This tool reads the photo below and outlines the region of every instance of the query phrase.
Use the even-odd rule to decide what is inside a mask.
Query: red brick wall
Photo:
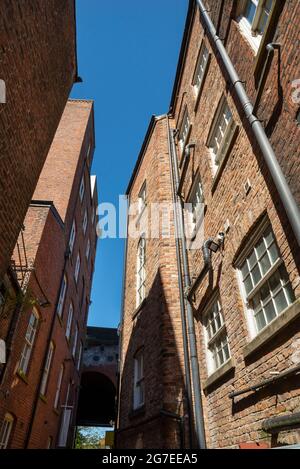
[[[136,264],[138,239],[128,238],[124,315],[122,327],[121,372],[121,399],[117,440],[117,446],[124,448],[142,447],[149,448],[171,448],[179,445],[179,437],[178,422],[160,415],[161,409],[182,414],[184,407],[182,391],[183,375],[183,365],[181,328],[176,267],[174,263],[175,255],[175,244],[173,238],[163,238],[160,231],[160,236],[153,239],[146,237],[146,303],[135,316],[136,308]],[[167,140],[167,126],[165,117],[156,121],[138,172],[129,193],[130,203],[137,202],[139,192],[145,180],[147,189],[147,206],[150,212],[151,203],[170,203],[171,194]],[[145,407],[141,413],[133,412],[133,356],[140,347],[144,347],[145,401]]]
[[[1,37],[0,78],[6,82],[7,104],[0,104],[0,157],[1,161],[0,176],[1,183],[0,198],[0,279],[6,270],[24,218],[41,170],[59,122],[64,107],[76,75],[74,1],[51,0],[46,2],[42,0],[21,2],[7,2],[2,6],[0,22]]]
[[[233,404],[228,394],[270,377],[270,371],[280,372],[295,366],[295,355],[300,339],[299,299],[293,307],[298,317],[263,346],[246,358],[243,349],[250,341],[245,313],[234,264],[237,253],[245,243],[258,220],[266,213],[271,225],[296,298],[300,294],[299,251],[284,210],[251,130],[246,123],[244,115],[231,88],[227,83],[225,73],[209,39],[202,28],[197,10],[191,26],[191,34],[182,68],[181,78],[176,89],[173,109],[174,127],[180,127],[184,106],[187,105],[192,126],[189,142],[197,144],[192,153],[183,189],[183,196],[186,200],[197,170],[201,176],[206,206],[204,225],[204,238],[215,237],[223,229],[227,219],[230,225],[223,251],[213,255],[213,272],[210,279],[207,275],[196,292],[194,303],[201,383],[204,388],[208,376],[203,329],[203,313],[214,291],[219,291],[234,367],[202,392],[208,448],[235,447],[244,442],[262,442],[274,446],[283,443],[299,442],[299,431],[282,433],[272,437],[262,431],[262,422],[267,418],[299,411],[300,388],[295,376],[252,395],[243,395]],[[120,418],[118,445],[126,447],[157,445],[158,438],[170,446],[179,444],[173,433],[167,441],[162,433],[157,434],[157,440],[143,425],[142,415],[133,421],[129,419],[132,399],[133,353],[139,345],[145,344],[146,356],[155,359],[159,342],[162,348],[169,345],[167,338],[155,331],[161,316],[161,292],[168,293],[167,283],[175,281],[175,252],[151,240],[147,256],[147,278],[149,283],[159,268],[164,274],[160,286],[150,294],[151,306],[147,309],[148,299],[138,318],[132,322],[131,316],[135,306],[135,278],[137,242],[129,239],[128,243],[123,330]],[[280,59],[275,55],[258,111],[295,198],[299,201],[299,128],[295,119],[297,107],[291,100],[291,81],[299,77],[299,60],[295,44],[299,38],[299,1],[286,2],[273,38],[282,44]],[[229,0],[224,2],[224,10],[220,28],[220,34],[253,102],[256,95],[254,71],[255,57],[251,47],[241,34],[234,16],[236,3]],[[222,93],[226,96],[235,121],[238,125],[238,133],[217,182],[213,181],[210,153],[207,144],[209,131]],[[161,180],[161,172],[157,170],[157,143],[153,135],[130,191],[131,200],[135,200],[145,177],[150,179],[150,201],[163,195],[170,198],[170,193]],[[203,38],[212,55],[197,107],[192,82],[198,53]],[[150,389],[155,389],[156,402],[148,395],[146,374],[146,416],[155,414],[167,389],[164,373],[155,372]],[[168,314],[177,325],[179,338],[178,289],[174,283],[171,288],[173,302],[168,303]],[[196,278],[203,266],[202,251],[198,250],[189,253],[191,277]],[[171,361],[173,373],[181,362],[182,375],[182,346],[176,334],[177,329],[173,326],[176,353]],[[221,2],[207,1],[215,26]],[[252,189],[246,194],[243,187],[248,178]],[[177,379],[178,386],[172,395],[180,394],[181,379]],[[152,425],[158,431],[162,431],[159,424]],[[170,171],[164,166],[164,177]],[[151,186],[152,177],[156,184]],[[174,277],[168,269],[174,270]]]
[[[199,170],[203,185],[205,200],[207,207],[205,215],[205,238],[216,236],[219,231],[223,231],[226,220],[230,221],[230,229],[225,239],[224,251],[213,256],[213,279],[211,283],[206,278],[197,292],[194,304],[196,321],[198,325],[199,359],[203,386],[207,377],[207,370],[203,332],[203,311],[214,290],[219,289],[232,355],[235,363],[235,370],[206,390],[203,399],[205,409],[207,438],[209,447],[227,447],[236,446],[241,442],[265,440],[271,445],[271,437],[262,431],[262,421],[266,418],[299,410],[299,387],[295,385],[295,378],[291,378],[283,384],[273,385],[271,390],[243,399],[234,406],[228,396],[229,392],[241,389],[270,376],[270,371],[282,371],[293,366],[294,347],[299,341],[299,319],[295,321],[276,338],[247,360],[243,356],[243,348],[249,341],[246,319],[233,262],[237,252],[260,216],[266,212],[276,237],[296,298],[299,297],[299,251],[283,208],[251,131],[246,125],[244,116],[231,89],[227,86],[224,72],[215,56],[212,44],[204,34],[197,11],[193,26],[174,113],[176,127],[180,125],[183,106],[187,104],[192,125],[189,141],[196,143],[185,181],[183,193],[187,197],[195,172]],[[279,76],[282,89],[281,96],[277,82],[279,62],[276,52],[258,111],[277,156],[295,197],[299,202],[299,151],[297,144],[299,137],[299,128],[295,120],[296,105],[291,102],[291,83],[299,73],[299,65],[295,45],[300,33],[296,26],[300,16],[299,2],[287,2],[279,20],[275,40],[282,44]],[[213,184],[210,153],[206,145],[208,134],[222,92],[226,95],[231,110],[239,128],[236,140],[217,184]],[[227,49],[253,102],[255,97],[254,62],[254,53],[245,38],[241,35],[235,20],[228,21],[232,2],[226,1],[219,35],[226,39]],[[191,84],[200,45],[203,38],[211,54],[211,60],[197,109]],[[202,254],[199,250],[190,254],[191,275],[196,277],[203,265]],[[277,440],[273,437],[272,444],[297,442],[297,434],[287,435],[280,434]],[[216,2],[208,2],[214,23],[218,24]],[[247,196],[243,186],[249,177],[252,187]]]
[[[16,425],[10,443],[10,447],[24,447],[24,434],[28,433],[28,428],[31,417],[30,411],[34,407],[34,417],[28,448],[45,448],[49,437],[53,440],[52,446],[57,446],[62,414],[62,407],[57,413],[53,407],[60,366],[64,363],[65,369],[61,391],[60,405],[65,404],[68,384],[71,383],[68,405],[73,406],[68,445],[72,445],[81,370],[77,371],[77,364],[80,341],[84,342],[96,248],[96,215],[92,223],[92,214],[97,206],[97,187],[91,192],[90,171],[94,148],[93,110],[92,103],[73,102],[66,108],[73,110],[62,118],[57,134],[58,144],[55,138],[46,163],[41,174],[42,182],[38,184],[38,194],[40,202],[36,202],[30,207],[25,220],[25,243],[27,256],[34,261],[35,270],[41,286],[37,285],[34,274],[30,275],[29,288],[36,297],[41,298],[41,287],[51,302],[50,308],[40,308],[42,317],[27,384],[28,394],[21,395],[18,388],[11,392],[11,397],[0,410],[2,419],[5,412],[15,413]],[[13,350],[2,383],[1,389],[9,389],[16,380],[16,367],[24,341],[30,310],[24,315],[20,315],[23,324],[18,323],[14,335]],[[50,339],[54,342],[55,346],[45,399],[38,398],[35,407],[35,397],[38,391],[38,385],[47,351],[47,346]],[[64,273],[67,277],[68,283],[61,320],[56,313],[56,307],[60,290],[61,280]],[[72,254],[65,258],[67,250],[72,222],[76,218],[77,232]],[[70,301],[73,301],[73,317],[70,342],[66,339],[65,334]],[[74,278],[74,271],[78,250],[81,254],[81,266],[77,285]],[[75,358],[71,357],[76,322],[79,330]],[[79,185],[83,174],[85,179],[85,190],[83,200],[79,199]],[[82,223],[86,207],[88,214],[87,234],[83,234]],[[53,209],[47,219],[48,208],[43,207],[49,200],[54,201]],[[69,150],[64,156],[63,166],[59,159],[64,144]],[[89,260],[85,255],[88,238],[91,245]],[[17,404],[22,398],[24,410],[19,413]],[[86,158],[89,141],[92,141],[89,159]],[[56,204],[64,218],[63,221],[56,209]],[[80,134],[81,144],[75,137]],[[61,178],[62,167],[66,169]],[[74,146],[70,149],[70,140]]]

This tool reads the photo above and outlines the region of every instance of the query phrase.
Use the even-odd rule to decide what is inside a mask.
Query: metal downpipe
[[[193,414],[193,403],[192,399],[191,376],[187,331],[185,307],[184,288],[182,278],[182,273],[179,238],[179,231],[177,214],[174,210],[175,243],[176,249],[176,255],[178,278],[179,293],[181,317],[184,356],[185,376],[185,380],[187,403],[189,431],[189,444],[191,449],[193,446],[193,432],[192,428]],[[174,208],[176,210],[177,197],[173,174],[171,174],[171,183]],[[168,116],[166,116],[167,124],[167,130],[169,153],[171,160],[171,151],[170,130]]]
[[[197,442],[200,449],[206,448],[204,423],[202,402],[201,395],[200,376],[197,352],[195,331],[194,322],[194,318],[192,306],[189,301],[185,297],[185,304],[187,316],[188,335],[192,376],[192,383],[194,395],[194,406]],[[178,233],[181,243],[182,260],[183,268],[184,288],[186,292],[190,287],[190,278],[188,264],[188,260],[184,227],[184,223],[182,207],[182,202],[179,196],[176,196],[177,202],[175,206],[174,216],[177,218],[178,228]],[[168,120],[167,119],[169,142],[170,140],[170,158],[171,174],[176,194],[179,184],[179,170],[173,133],[170,129]],[[175,209],[179,206],[179,210]]]
[[[201,0],[196,0],[199,8],[201,17],[205,24],[205,26],[216,46],[231,82],[247,118],[252,128],[258,144],[262,153],[280,197],[291,225],[299,246],[300,244],[300,210],[294,198],[277,159],[272,147],[261,123],[253,113],[253,107],[249,98],[241,81],[221,40],[216,33],[216,30],[208,13]]]

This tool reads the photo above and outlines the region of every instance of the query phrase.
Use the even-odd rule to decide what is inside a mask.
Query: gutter
[[[253,113],[253,107],[242,83],[221,40],[218,35],[206,8],[201,0],[196,0],[199,8],[201,19],[204,24],[204,28],[210,36],[219,54],[229,79],[252,130],[270,173],[279,195],[299,246],[300,246],[300,210],[294,198],[271,145],[263,127],[260,121]]]

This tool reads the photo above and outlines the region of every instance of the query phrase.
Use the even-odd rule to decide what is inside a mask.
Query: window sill
[[[215,174],[213,178],[212,184],[212,188],[211,190],[213,194],[215,191],[222,174],[227,162],[229,156],[236,140],[238,132],[239,127],[238,124],[234,123],[229,141],[227,145],[227,148],[223,157]]]
[[[135,318],[140,312],[142,310],[146,303],[146,298],[144,298],[142,302],[140,304],[134,311],[132,314],[132,319],[136,319]]]
[[[131,419],[139,417],[145,415],[146,411],[146,408],[144,403],[143,405],[135,409],[132,409],[132,410],[129,415],[129,419]]]
[[[297,299],[294,303],[287,308],[275,319],[267,326],[253,339],[245,346],[243,350],[243,354],[244,358],[248,357],[276,336],[280,332],[292,322],[300,316],[300,299]]]
[[[233,358],[230,358],[230,359],[208,377],[205,381],[203,386],[203,390],[207,391],[206,390],[226,375],[226,374],[235,369]]]
[[[259,51],[260,45],[262,39],[262,35],[253,35],[252,32],[251,27],[247,20],[243,17],[239,17],[237,24],[241,34],[245,39],[251,47],[255,55],[257,55],[258,51]]]
[[[29,381],[26,375],[20,370],[18,370],[17,373],[16,373],[19,378],[26,384],[30,383],[29,382]]]

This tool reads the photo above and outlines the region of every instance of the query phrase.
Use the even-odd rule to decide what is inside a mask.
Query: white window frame
[[[203,86],[204,80],[206,73],[209,61],[210,54],[208,49],[204,41],[202,41],[199,52],[193,77],[192,82],[195,97],[197,99],[200,93]]]
[[[80,253],[78,252],[76,260],[75,268],[74,272],[74,276],[76,283],[78,282],[79,272],[80,272],[81,260]]]
[[[145,180],[139,192],[138,199],[138,210],[139,214],[141,214],[146,206],[147,189],[146,182]]]
[[[6,413],[3,420],[0,433],[0,449],[6,449],[8,445],[12,430],[13,429],[14,421],[15,420],[12,414],[8,413]]]
[[[82,341],[80,341],[79,346],[79,350],[77,360],[77,365],[76,367],[78,372],[80,369],[82,356],[83,346]]]
[[[218,170],[222,165],[222,163],[227,153],[235,128],[235,124],[232,112],[227,101],[224,95],[221,99],[214,117],[213,122],[209,136],[208,141],[208,145],[210,149],[213,169],[213,173],[216,174]],[[219,136],[221,138],[219,141]],[[225,124],[225,127],[222,125]]]
[[[67,288],[67,277],[65,274],[64,276],[61,284],[60,291],[59,299],[57,307],[57,313],[60,318],[62,317],[63,310],[64,306],[64,304]]]
[[[88,220],[87,209],[85,209],[85,210],[82,226],[83,232],[85,236],[86,233]]]
[[[77,345],[79,330],[77,322],[75,325],[75,330],[74,334],[72,350],[72,354],[73,358],[75,358],[77,346]]]
[[[87,262],[89,260],[90,252],[91,243],[90,242],[90,237],[87,242],[86,250],[85,254]]]
[[[228,337],[219,295],[214,295],[205,310],[203,317],[206,352],[208,376],[209,376],[227,363],[231,359],[231,354]],[[226,347],[228,352],[228,357],[226,357],[225,351]],[[218,353],[220,350],[221,358]]]
[[[85,190],[85,186],[84,175],[84,173],[81,179],[79,191],[80,200],[82,203],[84,196]]]
[[[179,126],[178,140],[180,152],[182,154],[187,143],[189,137],[191,126],[191,124],[187,106],[185,106],[184,112],[181,121],[180,128]]]
[[[69,308],[67,321],[66,332],[65,334],[67,339],[69,340],[71,335],[72,324],[73,316],[73,304],[74,303],[70,302]]]
[[[60,397],[61,390],[63,378],[64,372],[64,366],[62,363],[61,365],[58,377],[56,391],[54,402],[54,409],[58,410]]]
[[[271,0],[272,4],[270,10],[266,10],[265,6],[268,0],[244,0],[241,7],[240,11],[240,15],[238,18],[238,22],[241,32],[256,53],[258,52],[261,41],[264,34],[267,29],[268,25],[268,21],[271,13],[273,9],[275,2]],[[246,11],[247,5],[251,2],[256,9],[253,19],[251,24],[246,16]],[[267,15],[265,25],[262,31],[259,31],[260,24],[262,20],[264,14]]]
[[[76,222],[77,221],[73,220],[72,226],[69,239],[69,245],[70,253],[72,253],[76,237]]]
[[[236,264],[238,281],[244,305],[250,339],[252,339],[265,329],[285,311],[294,301],[294,292],[292,291],[291,284],[279,251],[275,235],[269,222],[266,218],[261,224],[245,249],[240,256]],[[250,267],[249,260],[255,251],[256,261],[250,269],[251,274],[243,275],[242,270],[246,261]],[[287,307],[279,311],[275,297],[282,292],[287,303]],[[272,292],[270,281],[275,274],[280,276],[279,288]],[[276,315],[269,321],[266,313],[265,306],[271,302]],[[258,327],[256,316],[258,312],[262,313],[265,323],[264,327]],[[245,278],[251,276],[253,288],[247,292],[245,285]],[[262,260],[266,255],[270,264],[269,269],[264,272],[263,267]],[[253,285],[254,278],[252,272],[258,268],[261,279]],[[263,289],[269,290],[270,294],[266,298],[264,302],[261,297],[261,293]],[[258,296],[260,296],[260,307],[256,313],[254,309],[254,301],[257,301]],[[268,232],[271,232],[273,240],[268,244],[266,237]],[[259,254],[259,250],[262,240],[266,249]],[[274,258],[272,260],[271,247],[273,247],[273,254]],[[275,253],[276,249],[278,257],[275,260]]]
[[[40,395],[45,396],[46,395],[47,385],[52,362],[54,350],[54,345],[53,341],[51,341],[49,347],[47,355],[47,357],[43,373],[40,390]]]
[[[144,368],[144,352],[142,348],[135,354],[134,359],[134,380],[133,385],[134,383],[133,396],[133,409],[135,410],[143,406],[145,402],[145,391]]]
[[[204,207],[204,197],[203,186],[200,177],[199,173],[197,173],[187,200],[187,203],[190,204],[189,219],[189,223],[191,228],[190,231],[192,240],[194,236],[200,223],[203,219]]]
[[[136,306],[138,307],[142,302],[145,298],[146,294],[146,240],[144,235],[139,240],[137,249],[136,276]]]
[[[36,338],[39,321],[40,316],[36,309],[33,307],[29,320],[25,337],[25,343],[23,347],[19,364],[18,371],[25,375],[28,373],[28,368],[34,345]]]

